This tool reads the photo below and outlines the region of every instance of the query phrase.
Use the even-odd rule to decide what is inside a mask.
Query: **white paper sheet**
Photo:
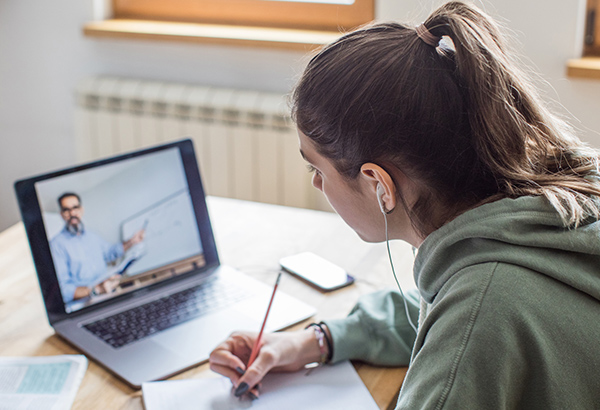
[[[142,387],[145,410],[166,410],[170,409],[187,410],[234,410],[251,408],[255,410],[308,409],[331,409],[360,410],[379,409],[350,362],[343,362],[335,365],[320,367],[309,372],[305,370],[295,373],[274,373],[267,375],[262,384],[260,397],[253,401],[245,397],[239,399],[232,395],[232,386],[229,380],[222,377],[214,378],[144,383]]]
[[[0,357],[0,410],[27,410],[31,409],[42,410],[67,410],[71,407],[80,384],[87,368],[87,359],[82,355],[58,355],[60,356],[36,357]]]

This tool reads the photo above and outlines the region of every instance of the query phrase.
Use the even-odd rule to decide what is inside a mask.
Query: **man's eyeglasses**
[[[70,208],[61,208],[61,213],[70,213],[74,211],[78,211],[82,208],[81,207],[80,205],[76,205]]]

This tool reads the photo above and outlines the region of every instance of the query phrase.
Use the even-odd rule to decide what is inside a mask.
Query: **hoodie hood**
[[[552,278],[600,300],[600,221],[594,220],[574,229],[569,229],[564,226],[558,214],[545,198],[528,196],[515,199],[504,199],[475,208],[461,215],[428,236],[420,247],[414,266],[415,281],[425,302],[431,304],[442,287],[454,274],[469,266],[491,262],[498,262],[521,266]],[[514,284],[518,287],[518,277]]]

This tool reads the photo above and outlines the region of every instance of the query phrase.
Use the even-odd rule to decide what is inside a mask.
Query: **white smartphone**
[[[282,258],[280,264],[284,270],[296,276],[311,285],[323,291],[332,291],[354,283],[354,278],[350,275],[342,268],[323,258],[311,252],[302,253]]]

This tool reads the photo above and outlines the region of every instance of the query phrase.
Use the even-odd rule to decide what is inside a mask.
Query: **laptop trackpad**
[[[164,331],[154,336],[153,341],[176,354],[187,358],[192,357],[199,361],[207,360],[211,351],[234,331],[239,330],[246,330],[257,331],[261,324],[244,314],[239,312],[232,314],[232,310],[228,309],[222,312],[217,312],[208,316],[199,318]]]

